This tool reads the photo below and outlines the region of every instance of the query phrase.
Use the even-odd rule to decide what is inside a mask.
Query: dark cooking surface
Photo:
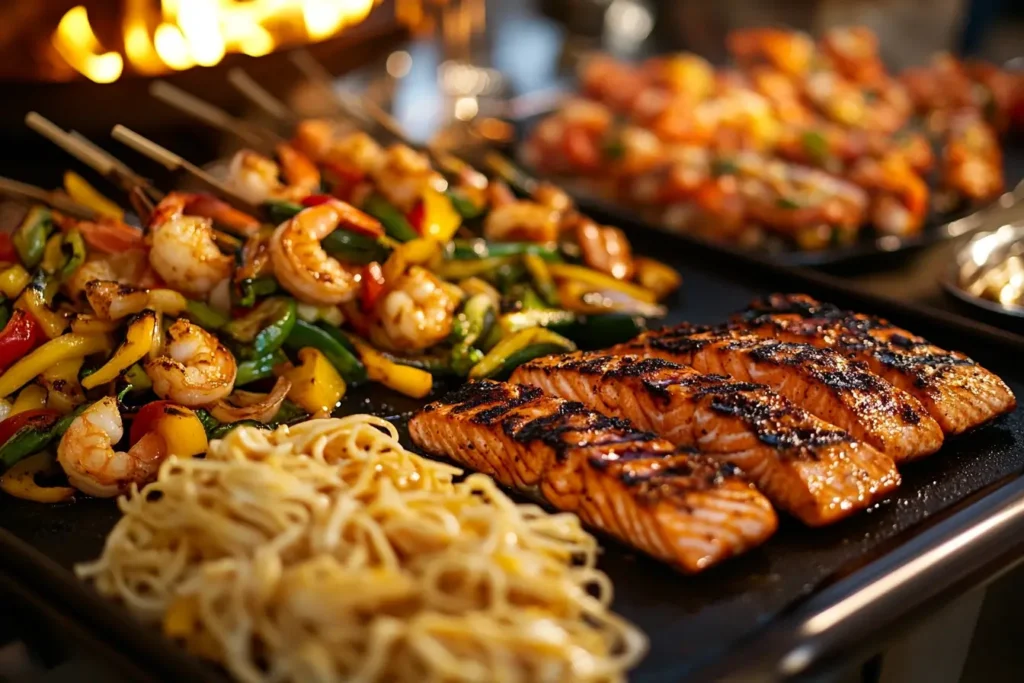
[[[921,520],[988,486],[1024,471],[1024,417],[1018,412],[974,433],[951,440],[938,455],[904,469],[904,483],[894,496],[872,509],[832,528],[809,530],[785,519],[778,534],[763,547],[702,576],[688,578],[605,539],[602,565],[615,582],[616,609],[642,627],[651,639],[651,652],[635,675],[635,680],[677,680],[698,665],[706,663],[813,592],[878,557],[899,540],[922,530]],[[664,236],[638,234],[640,249],[675,261],[686,277],[684,293],[674,304],[669,322],[688,320],[700,323],[718,322],[759,294],[795,288],[782,274],[769,279],[750,266],[684,248]],[[99,555],[106,532],[118,518],[113,501],[88,500],[59,506],[38,505],[3,496],[0,500],[2,526],[66,568]],[[894,320],[930,337],[941,345],[966,350],[1003,376],[1018,395],[1024,396],[1024,374],[1016,377],[994,360],[985,343],[948,333],[911,316]],[[390,418],[408,414],[418,403],[378,387],[355,392],[348,404],[351,410],[381,409]],[[797,288],[832,299],[835,292],[823,293],[801,282]],[[759,278],[762,284],[741,284],[741,278]]]

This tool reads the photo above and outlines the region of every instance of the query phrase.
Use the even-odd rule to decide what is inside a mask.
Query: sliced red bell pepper
[[[45,430],[50,428],[60,417],[60,413],[55,410],[47,409],[25,410],[0,422],[0,445],[4,444],[16,433],[24,427],[28,426],[36,429]]]
[[[17,252],[13,244],[12,238],[10,234],[6,232],[0,232],[0,263],[18,263],[18,257]]]
[[[374,261],[366,265],[362,273],[362,286],[360,290],[360,301],[361,309],[366,313],[372,312],[378,300],[384,292],[385,282],[381,266],[378,262]]]
[[[166,400],[158,400],[145,405],[137,412],[132,423],[129,434],[130,444],[133,445],[137,442],[145,435],[155,430],[157,422],[164,416],[166,407],[175,406],[179,404]]]
[[[49,339],[41,326],[32,315],[19,308],[14,310],[9,321],[0,333],[0,371],[4,370],[29,352],[40,342]]]
[[[406,216],[407,220],[414,230],[421,235],[423,235],[423,225],[425,217],[425,211],[424,202],[421,200],[410,210]]]
[[[307,208],[320,205],[337,198],[327,194],[314,194],[308,196],[301,200],[301,204]]]

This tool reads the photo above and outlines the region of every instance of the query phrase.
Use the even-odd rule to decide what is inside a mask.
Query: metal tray
[[[605,538],[601,565],[614,580],[616,609],[639,625],[651,637],[651,651],[632,677],[638,681],[771,679],[814,672],[884,633],[884,629],[971,585],[978,585],[1021,557],[1016,548],[1024,528],[1024,413],[1019,411],[975,432],[949,441],[939,454],[904,469],[904,484],[895,495],[866,512],[828,529],[811,530],[785,519],[778,534],[763,547],[698,577],[687,577]],[[43,506],[3,496],[0,505],[0,575],[56,612],[55,625],[86,633],[157,680],[223,680],[223,672],[192,659],[153,630],[141,628],[121,606],[103,600],[68,571],[74,563],[96,557],[118,515],[114,502],[88,499],[59,506]],[[1024,338],[954,316],[857,293],[836,279],[808,271],[784,270],[756,257],[727,255],[706,246],[675,243],[635,226],[637,251],[657,254],[679,268],[686,278],[683,293],[672,305],[670,323],[686,319],[701,323],[720,321],[755,296],[774,291],[802,291],[853,309],[884,315],[941,345],[966,351],[1003,376],[1018,395],[1024,396],[1024,369],[1012,359],[1024,349]],[[372,387],[347,399],[351,411],[373,410],[401,422],[419,403]]]
[[[647,228],[668,234],[686,244],[700,244],[721,252],[736,256],[748,256],[755,252],[762,254],[772,262],[780,265],[814,267],[841,266],[845,268],[875,268],[893,263],[911,252],[961,235],[977,226],[964,219],[983,207],[977,206],[944,213],[931,213],[920,235],[904,238],[878,235],[869,229],[863,229],[857,241],[848,246],[810,251],[804,251],[792,248],[746,250],[726,243],[716,243],[661,226],[656,219],[641,218],[640,222]],[[618,225],[637,222],[637,208],[598,196],[570,178],[552,176],[550,179],[565,188],[585,213],[602,215],[609,223]],[[1016,135],[1004,142],[1003,165],[1007,188],[1013,188],[1024,176],[1024,140]],[[516,124],[517,138],[522,141],[540,120],[540,116],[517,120]]]

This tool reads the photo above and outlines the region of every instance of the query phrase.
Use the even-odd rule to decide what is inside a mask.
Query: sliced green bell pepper
[[[236,386],[244,386],[256,381],[272,377],[274,367],[288,361],[287,356],[279,349],[264,356],[244,361],[238,364],[235,383]]]
[[[272,353],[282,346],[298,320],[295,300],[288,297],[272,297],[262,301],[257,307],[243,316],[233,320],[223,327],[223,331],[239,344],[236,350],[239,357],[245,359],[260,358]]]
[[[407,219],[395,206],[378,194],[370,194],[364,201],[361,207],[363,211],[380,221],[387,235],[396,240],[403,242],[415,239],[420,236]]]
[[[28,212],[19,226],[13,234],[12,241],[17,252],[22,265],[29,270],[39,265],[43,257],[47,240],[55,228],[53,218],[49,208],[42,206],[33,206]]]
[[[320,350],[343,377],[348,385],[353,386],[365,382],[367,378],[365,366],[351,348],[349,343],[339,329],[323,324],[311,324],[298,319],[284,344],[288,349],[298,350],[307,346]]]

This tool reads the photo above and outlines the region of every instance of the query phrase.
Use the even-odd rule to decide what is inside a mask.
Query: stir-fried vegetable
[[[543,328],[530,328],[515,333],[495,345],[471,371],[469,376],[474,379],[490,378],[495,379],[505,379],[519,365],[538,357],[555,353],[564,353],[576,350],[575,344],[568,339]]]
[[[297,319],[296,303],[293,299],[285,297],[273,297],[263,301],[253,310],[241,317],[233,320],[222,328],[224,332],[240,344],[236,346],[236,356],[246,359],[264,357],[273,353],[281,347],[294,329]]]
[[[338,329],[324,324],[315,325],[298,320],[285,341],[285,345],[294,350],[300,350],[307,347],[321,351],[328,360],[338,371],[348,384],[353,386],[364,382],[367,377],[367,369],[350,347],[348,340]]]
[[[284,371],[283,375],[291,382],[291,387],[287,397],[310,414],[329,414],[345,395],[346,389],[345,381],[334,365],[323,352],[315,348],[307,347],[298,351],[299,364]]]
[[[25,267],[31,269],[39,265],[43,257],[47,240],[54,229],[53,219],[50,210],[42,206],[35,206],[30,209],[15,232],[13,238],[13,243],[21,263]]]

